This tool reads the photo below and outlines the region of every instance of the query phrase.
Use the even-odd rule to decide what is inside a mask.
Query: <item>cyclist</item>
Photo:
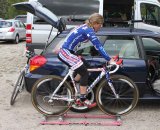
[[[86,93],[88,82],[88,77],[89,75],[86,67],[83,60],[76,55],[76,49],[78,45],[82,42],[89,40],[91,41],[95,48],[106,60],[110,62],[114,62],[114,58],[113,60],[105,51],[100,42],[96,36],[95,32],[97,32],[102,26],[104,21],[103,17],[99,14],[97,13],[93,13],[85,22],[85,24],[83,24],[75,28],[69,33],[64,42],[58,54],[58,58],[63,62],[73,69],[76,73],[77,74],[75,77],[75,82],[80,82],[80,99],[79,99],[76,101],[77,105],[81,106],[84,105],[88,107],[89,108],[96,106],[96,103],[90,103],[88,99],[86,97]]]

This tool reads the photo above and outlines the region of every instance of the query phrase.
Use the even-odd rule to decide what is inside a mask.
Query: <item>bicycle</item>
[[[17,80],[14,86],[14,87],[11,97],[10,101],[10,105],[13,105],[14,104],[17,97],[19,93],[20,93],[24,90],[25,86],[25,75],[29,68],[29,65],[28,65],[30,58],[34,56],[35,54],[35,53],[30,51],[26,51],[27,62],[23,69],[21,70]]]
[[[99,71],[100,73],[96,79],[91,83],[87,89],[87,93],[89,93],[98,83],[98,87],[96,93],[96,102],[101,111],[105,113],[105,114],[114,115],[124,115],[132,111],[135,107],[138,101],[139,96],[139,92],[137,87],[136,85],[132,80],[125,76],[116,74],[110,76],[110,74],[112,74],[116,72],[119,68],[122,63],[122,60],[118,60],[116,64],[110,64],[106,65],[101,68],[88,69],[89,72],[92,72]],[[74,81],[74,71],[70,69],[69,70],[67,74],[64,78],[54,75],[46,76],[38,80],[33,86],[33,88],[31,94],[31,100],[33,105],[37,111],[44,115],[49,116],[60,116],[64,114],[74,106],[76,101],[78,97],[78,90]],[[67,80],[68,80],[69,76],[73,84],[73,87],[69,84]]]

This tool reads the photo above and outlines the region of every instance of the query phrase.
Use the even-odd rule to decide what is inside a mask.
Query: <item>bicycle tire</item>
[[[15,102],[15,100],[20,92],[20,91],[24,89],[25,85],[25,77],[24,79],[25,74],[25,70],[23,70],[19,75],[17,80],[14,86],[13,92],[12,93],[10,101],[10,105],[13,105]]]
[[[111,79],[116,92],[117,93],[119,97],[116,98],[113,93],[109,86],[107,81],[105,80],[102,81],[98,88],[96,92],[96,100],[98,107],[99,105],[100,110],[106,114],[113,115],[125,115],[129,113],[134,109],[137,104],[139,97],[139,92],[137,86],[132,80],[125,76],[121,75],[115,75],[111,76]]]
[[[31,94],[31,100],[33,105],[37,111],[44,115],[51,116],[59,116],[64,114],[69,110],[72,105],[72,102],[61,100],[59,100],[53,99],[53,102],[49,103],[50,96],[54,91],[55,89],[63,79],[64,78],[60,78],[62,77],[51,75],[53,76],[46,76],[38,80],[33,86]],[[69,97],[71,99],[73,94],[73,90],[67,81],[65,81],[63,85],[61,87],[56,94],[60,96]]]

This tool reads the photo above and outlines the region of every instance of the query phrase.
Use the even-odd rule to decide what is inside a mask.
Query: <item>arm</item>
[[[98,52],[108,61],[112,60],[111,59],[110,57],[104,49],[102,45],[95,34],[95,33],[92,28],[88,28],[86,31],[86,34],[88,38],[92,43]]]

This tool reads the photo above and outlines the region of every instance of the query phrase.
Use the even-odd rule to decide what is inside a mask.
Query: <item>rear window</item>
[[[50,53],[57,54],[57,53],[60,49],[64,42],[65,38],[66,37],[56,37],[50,45],[49,45],[44,53]]]
[[[15,20],[19,20],[24,23],[26,23],[27,16],[26,15],[24,16],[17,16],[16,15]]]
[[[121,57],[123,58],[138,59],[140,58],[139,55],[137,44],[135,38],[132,36],[97,36],[100,41],[102,44],[106,52],[111,56],[113,56],[117,54]],[[101,57],[99,52],[97,52],[97,51],[93,45],[90,41],[86,41],[88,42],[81,42],[81,44],[77,47],[76,52],[78,54],[84,56],[99,56]],[[48,53],[52,53],[57,54],[57,53],[60,49],[64,42],[65,38],[65,37],[58,37],[54,39],[51,45],[47,48],[46,52]]]
[[[0,28],[4,28],[11,27],[12,26],[12,22],[0,21]]]

